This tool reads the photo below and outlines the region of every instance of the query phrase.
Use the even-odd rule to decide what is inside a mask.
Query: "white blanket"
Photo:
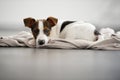
[[[99,40],[95,42],[88,41],[84,40],[73,40],[57,39],[53,39],[46,45],[39,48],[50,48],[54,49],[52,48],[56,49],[54,48],[65,49],[93,49],[108,50],[120,50],[120,34],[116,34],[118,35],[115,35],[108,39],[103,40]],[[32,34],[28,32],[24,31],[21,32],[15,35],[9,36],[1,36],[0,39],[0,46],[3,47],[35,47],[34,40],[33,42]]]

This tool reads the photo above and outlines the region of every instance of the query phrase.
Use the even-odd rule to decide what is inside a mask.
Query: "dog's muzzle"
[[[41,45],[45,44],[45,40],[38,40],[38,44]]]

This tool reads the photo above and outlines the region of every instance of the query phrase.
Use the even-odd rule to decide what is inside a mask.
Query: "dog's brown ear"
[[[47,20],[50,24],[51,27],[55,26],[57,24],[58,20],[57,18],[52,17],[48,17]]]
[[[30,17],[28,18],[23,19],[24,25],[30,28],[32,27],[32,25],[37,21],[33,18]]]

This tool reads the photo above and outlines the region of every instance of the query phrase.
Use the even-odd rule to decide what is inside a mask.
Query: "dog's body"
[[[96,29],[95,26],[91,25],[93,24],[88,23],[75,21],[76,22],[72,21],[64,21],[59,23],[58,21],[58,24],[57,24],[53,27],[51,31],[50,38],[56,38],[69,39],[69,40],[74,39],[81,39],[85,40],[94,41],[96,40],[96,37],[94,33],[95,29]],[[72,23],[69,23],[70,22]],[[64,25],[65,24],[67,25]]]
[[[37,20],[36,22],[36,20],[32,18],[28,18],[24,19],[24,22],[25,26],[30,27],[31,29],[36,42],[36,47],[39,47],[44,45],[47,44],[50,38],[55,38],[70,39],[81,39],[91,41],[95,41],[97,39],[97,35],[99,35],[99,34],[96,30],[95,26],[89,23],[84,22],[72,21],[63,21],[59,22],[57,18],[51,17],[49,17],[45,20]]]

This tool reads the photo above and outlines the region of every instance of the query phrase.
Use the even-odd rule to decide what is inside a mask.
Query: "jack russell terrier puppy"
[[[33,36],[35,40],[36,47],[39,47],[44,45],[48,43],[51,37],[52,38],[59,38],[72,40],[72,39],[76,40],[74,39],[79,39],[91,41],[96,41],[98,37],[99,33],[98,31],[97,33],[95,26],[89,23],[76,21],[68,21],[58,22],[58,19],[53,17],[49,17],[46,19],[35,20],[35,19],[30,17],[28,18],[23,19],[24,23],[25,26],[30,28],[32,32]]]

